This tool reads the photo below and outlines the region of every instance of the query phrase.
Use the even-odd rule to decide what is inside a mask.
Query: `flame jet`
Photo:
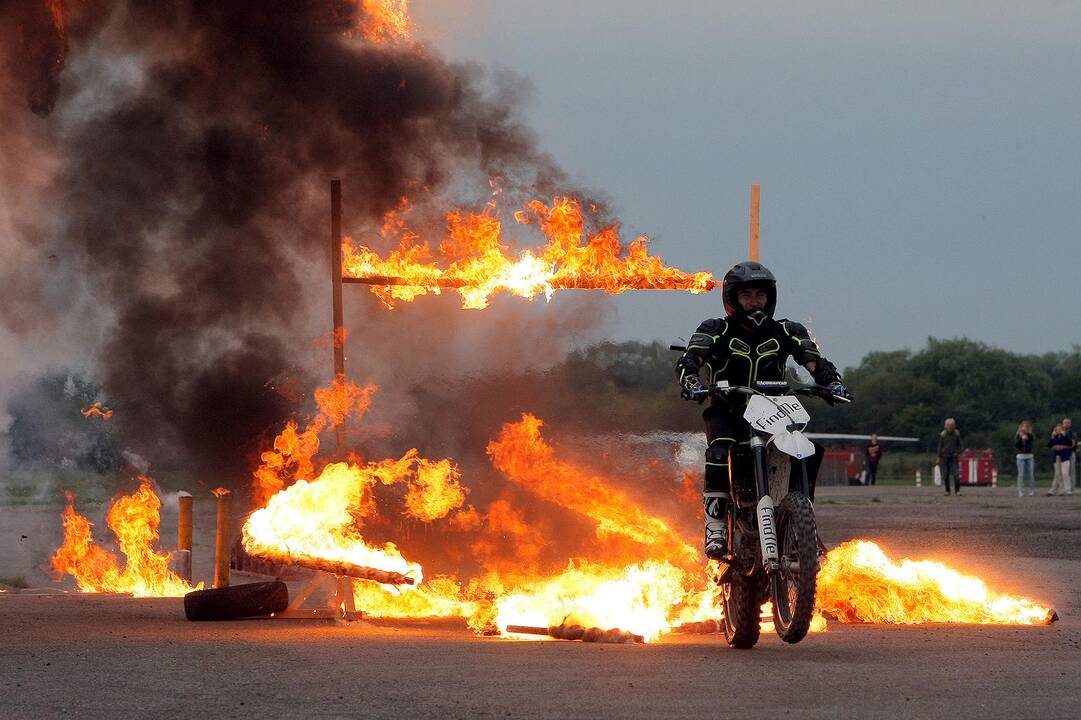
[[[587,233],[581,205],[577,199],[557,196],[550,205],[534,200],[514,216],[520,224],[538,223],[547,241],[543,247],[512,253],[504,242],[503,229],[494,200],[479,214],[455,210],[448,215],[448,237],[439,245],[437,262],[428,246],[409,230],[400,215],[408,211],[408,201],[387,216],[383,225],[383,237],[399,237],[399,245],[384,258],[365,246],[346,241],[343,246],[343,279],[367,283],[386,308],[393,308],[396,301],[411,301],[421,295],[455,289],[461,296],[464,309],[484,309],[496,292],[506,292],[529,299],[543,294],[549,301],[557,289],[596,289],[615,295],[631,290],[681,290],[693,293],[709,292],[716,284],[709,272],[688,273],[665,265],[659,257],[649,254],[647,237],[640,237],[625,245],[620,239],[618,225],[610,225],[595,233]]]

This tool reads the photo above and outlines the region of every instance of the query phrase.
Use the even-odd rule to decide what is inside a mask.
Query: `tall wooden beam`
[[[333,355],[335,379],[340,378],[344,379],[345,370],[344,341],[345,343],[342,283],[342,214],[341,181],[336,179],[331,181],[331,240],[333,324]],[[344,438],[343,427],[340,423],[335,429],[336,450],[340,454],[344,447]]]
[[[760,218],[760,196],[761,186],[755,184],[751,186],[750,215],[749,254],[749,260],[759,262]]]

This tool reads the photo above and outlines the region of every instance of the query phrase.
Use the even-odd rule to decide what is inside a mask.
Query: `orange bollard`
[[[231,494],[229,490],[224,488],[217,488],[213,492],[217,499],[217,520],[215,554],[215,573],[214,588],[220,588],[229,587],[230,578],[231,524]]]

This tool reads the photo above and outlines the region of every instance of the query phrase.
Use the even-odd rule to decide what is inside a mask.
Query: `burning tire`
[[[189,592],[184,598],[185,617],[190,621],[218,621],[265,615],[283,611],[288,607],[288,590],[286,584],[280,581],[270,581]]]
[[[814,609],[818,563],[817,533],[813,508],[808,498],[801,493],[794,492],[787,495],[778,507],[777,522],[780,549],[782,557],[781,569],[771,577],[773,615],[776,631],[783,641],[790,643],[800,642],[807,634]]]
[[[733,572],[730,581],[722,585],[722,600],[724,615],[723,627],[726,640],[731,647],[739,649],[750,649],[759,641],[761,620],[760,583],[756,576],[749,577],[738,572]]]

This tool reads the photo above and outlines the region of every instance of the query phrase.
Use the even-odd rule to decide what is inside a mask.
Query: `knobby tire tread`
[[[755,646],[760,638],[761,620],[761,611],[760,593],[757,578],[736,573],[731,577],[729,596],[724,606],[725,618],[724,626],[726,640],[731,647],[738,649],[749,649]]]
[[[781,583],[778,577],[772,581],[773,614],[776,632],[786,643],[797,643],[806,636],[813,616],[816,590],[818,554],[816,523],[812,505],[809,499],[801,493],[795,492],[788,494],[781,503],[778,514],[778,534],[783,544],[790,523],[795,533],[800,570],[796,578],[797,592],[795,608],[787,625],[779,611],[779,602],[787,602],[787,595],[780,597]]]

